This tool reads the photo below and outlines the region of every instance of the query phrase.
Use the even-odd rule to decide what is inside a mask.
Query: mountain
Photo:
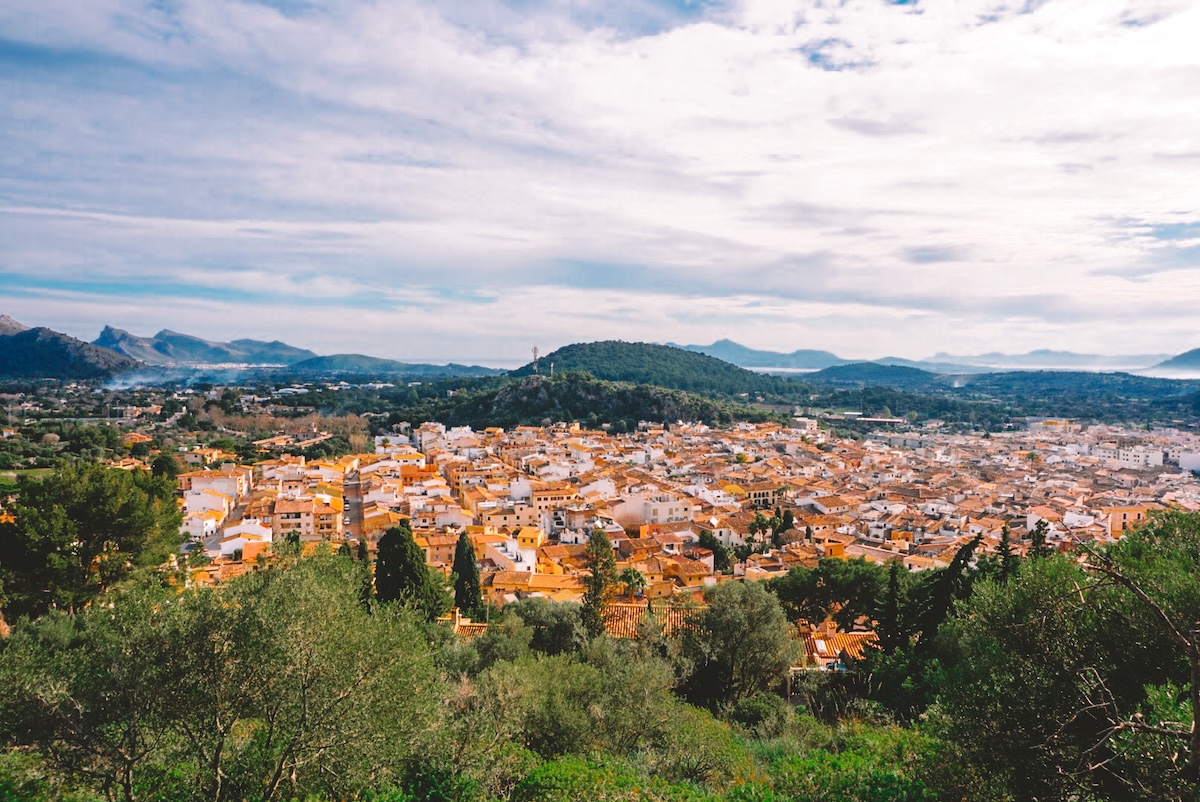
[[[910,360],[898,357],[886,357],[872,361],[878,365],[890,366],[907,367],[938,374],[971,374],[993,372],[997,369],[984,366],[953,363]]]
[[[1145,368],[1161,362],[1168,355],[1110,355],[1088,354],[1046,349],[1037,349],[1024,354],[1012,355],[994,352],[971,356],[964,356],[939,353],[930,358],[928,362],[945,362],[996,368],[1023,369],[1084,369],[1107,370]]]
[[[864,387],[869,386],[882,386],[909,390],[920,389],[930,389],[940,384],[938,374],[912,367],[895,365],[885,365],[874,362],[861,362],[851,364],[831,367],[805,376],[805,381],[817,384]]]
[[[0,315],[0,336],[15,334],[29,329],[29,327],[15,320],[6,314]]]
[[[437,365],[421,363],[408,363],[357,354],[340,354],[310,358],[290,365],[288,371],[327,374],[386,375],[401,375],[409,377],[491,376],[501,375],[503,371],[477,366],[467,366],[451,363],[447,365]]]
[[[740,404],[729,403],[678,390],[649,385],[600,380],[580,372],[558,373],[552,378],[543,374],[507,379],[499,388],[485,387],[479,391],[461,390],[452,397],[438,399],[434,406],[423,406],[406,415],[415,418],[440,420],[449,425],[470,425],[477,428],[492,426],[541,425],[548,420],[552,422],[582,420],[589,426],[613,424],[618,432],[630,430],[643,420],[670,423],[678,420],[701,421],[713,425],[726,425],[739,420],[761,421],[774,419],[771,414]]]
[[[1200,370],[1200,347],[1180,354],[1154,365],[1154,369],[1162,369],[1185,370],[1191,371]]]
[[[727,339],[721,339],[710,345],[678,345],[668,342],[668,346],[705,354],[741,367],[756,368],[817,369],[843,364],[849,364],[850,360],[843,359],[830,352],[821,350],[799,350],[789,353],[784,353],[752,349]]]
[[[230,343],[214,342],[168,330],[161,331],[152,338],[141,337],[107,325],[93,344],[139,360],[149,365],[162,366],[184,364],[207,364],[228,363],[251,364],[289,364],[315,357],[315,352],[294,347],[278,341],[266,342],[241,338]]]
[[[141,367],[140,362],[44,327],[19,329],[13,333],[0,333],[0,377],[19,378],[93,379],[106,378]],[[12,325],[5,325],[5,331],[12,330]],[[3,323],[15,322],[6,317]]]
[[[544,375],[569,371],[584,371],[599,379],[646,384],[694,392],[736,396],[748,393],[784,393],[795,390],[797,384],[789,380],[757,373],[704,354],[671,346],[626,341],[602,341],[589,343],[568,345],[540,358],[537,371]],[[535,366],[531,363],[509,374],[518,377],[533,375]]]

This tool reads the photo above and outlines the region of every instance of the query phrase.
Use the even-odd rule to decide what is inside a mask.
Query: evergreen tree
[[[368,547],[366,537],[364,536],[359,539],[356,551],[356,556],[357,560],[364,563],[368,561],[369,557]]]
[[[877,628],[877,632],[879,639],[879,647],[885,654],[890,654],[907,639],[902,631],[900,617],[900,571],[903,565],[899,559],[890,561],[889,568],[887,589]]]
[[[1000,543],[997,549],[997,554],[999,562],[998,581],[1005,582],[1016,573],[1019,563],[1019,558],[1012,549],[1010,529],[1006,523],[1002,529]]]
[[[0,586],[7,597],[7,609],[11,616],[39,615],[52,608],[78,610],[106,589],[128,578],[138,566],[159,566],[178,549],[181,517],[174,496],[175,482],[165,477],[155,477],[146,473],[115,470],[91,462],[65,466],[45,477],[23,475],[18,481],[17,501],[8,507],[13,520],[0,524]]]
[[[464,613],[472,617],[477,617],[482,607],[481,584],[480,575],[473,546],[465,530],[458,539],[453,564],[455,605]]]
[[[730,569],[730,550],[718,541],[714,534],[708,530],[702,530],[699,537],[699,545],[712,551],[714,555],[714,571],[718,573],[724,573]]]
[[[589,637],[596,637],[604,632],[602,609],[617,581],[616,562],[612,550],[611,542],[604,530],[596,529],[591,534],[585,552],[585,564],[590,573],[585,579],[585,591],[583,599],[583,622]]]
[[[1029,552],[1029,557],[1035,559],[1048,557],[1054,552],[1047,542],[1047,538],[1049,527],[1045,520],[1039,519],[1030,536],[1031,545]]]
[[[375,596],[381,602],[396,601],[422,612],[429,621],[448,610],[450,599],[439,574],[436,578],[426,562],[424,552],[416,543],[409,525],[406,520],[400,525],[387,530],[378,543],[375,576]]]

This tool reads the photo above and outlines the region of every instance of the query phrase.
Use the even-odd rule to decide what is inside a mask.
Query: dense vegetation
[[[548,374],[552,363],[555,371],[582,371],[604,380],[635,383],[733,398],[748,394],[764,394],[790,396],[796,388],[790,380],[757,373],[700,353],[669,346],[623,341],[603,341],[565,346],[539,359],[539,372]],[[534,375],[531,363],[510,374],[519,377]]]
[[[628,431],[642,421],[672,422],[677,420],[702,421],[719,426],[742,420],[759,421],[777,419],[772,414],[743,405],[661,387],[600,380],[585,373],[556,371],[555,376],[528,376],[520,380],[507,377],[447,380],[418,386],[373,390],[345,390],[292,397],[291,403],[317,406],[322,412],[359,414],[375,410],[385,411],[391,422],[436,420],[449,425],[469,425],[479,429],[491,426],[541,425],[563,421],[580,421],[592,428],[608,423],[618,431]]]
[[[161,558],[153,538],[119,543],[119,531],[100,532],[109,490],[126,498],[128,514],[159,497],[157,488],[127,486],[105,474],[61,473],[54,484],[24,486],[16,523],[1,554],[12,634],[0,648],[0,800],[456,800],[891,800],[1074,800],[1192,800],[1200,786],[1200,735],[1191,731],[1200,684],[1200,516],[1166,512],[1108,549],[1019,559],[1009,550],[980,558],[969,542],[947,568],[911,575],[900,567],[830,559],[767,584],[727,582],[709,590],[680,637],[666,638],[655,615],[644,616],[636,639],[615,641],[597,632],[591,614],[629,578],[615,575],[600,536],[586,556],[595,571],[584,606],[529,599],[484,614],[492,621],[484,637],[465,642],[429,619],[446,607],[448,588],[425,568],[403,529],[393,530],[374,583],[362,554],[323,552],[306,558],[287,542],[260,569],[215,588],[185,589],[185,571],[149,568]],[[844,625],[872,620],[880,645],[848,674],[802,673],[796,681],[798,708],[779,696],[798,649],[786,621],[831,616]],[[60,540],[50,553],[67,557],[59,594],[29,592],[53,560],[9,560],[12,549],[37,554],[46,531],[118,545],[120,573],[97,579],[79,567],[108,560]]]

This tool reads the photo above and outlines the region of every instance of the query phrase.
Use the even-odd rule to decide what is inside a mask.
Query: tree
[[[582,609],[579,604],[566,602],[556,603],[537,597],[530,597],[505,605],[504,614],[518,617],[533,632],[527,645],[534,651],[549,655],[578,652],[587,644],[587,637],[582,620]]]
[[[137,567],[164,563],[179,544],[181,517],[174,498],[174,481],[140,472],[121,471],[90,463],[64,466],[45,478],[20,477],[16,503],[10,507],[14,521],[0,526],[0,583],[8,597],[9,613],[38,615],[51,608],[77,609],[102,591],[130,576]]]
[[[590,535],[584,555],[585,565],[589,572],[584,579],[585,592],[583,598],[583,622],[588,635],[594,638],[604,633],[602,610],[617,582],[616,563],[610,540],[604,530],[596,529]]]
[[[797,655],[795,642],[789,635],[789,624],[777,598],[758,582],[725,582],[707,590],[704,595],[707,606],[698,617],[696,626],[683,635],[681,650],[692,669],[681,685],[685,697],[695,704],[716,708],[765,691],[781,684]]]
[[[477,617],[482,609],[482,601],[480,575],[472,542],[465,531],[458,538],[453,564],[455,605],[469,616]]]
[[[639,571],[632,567],[627,567],[618,576],[617,581],[624,586],[626,592],[629,596],[630,603],[632,603],[637,592],[645,589],[646,585],[646,580],[644,575]]]
[[[179,472],[179,464],[173,456],[166,454],[162,454],[155,458],[151,464],[151,470],[153,475],[157,477],[164,476],[171,480],[175,480]]]
[[[433,570],[427,565],[424,552],[416,543],[411,530],[406,521],[399,526],[389,528],[380,539],[377,548],[375,575],[375,596],[380,603],[397,602],[421,612],[430,621],[445,613],[450,607],[450,599],[440,575],[435,576]]]
[[[1043,519],[1039,519],[1030,535],[1030,548],[1028,554],[1031,559],[1039,559],[1047,557],[1053,553],[1053,549],[1048,545],[1047,538],[1049,527],[1048,523]]]
[[[879,640],[879,647],[886,655],[894,652],[896,648],[904,644],[907,638],[901,623],[901,602],[900,573],[903,567],[900,559],[890,560],[888,571],[888,583],[883,605],[878,616],[878,625],[876,629]]]
[[[831,615],[842,629],[850,629],[858,618],[875,615],[884,589],[885,577],[883,568],[862,558],[850,560],[825,558],[821,560],[815,569],[793,568],[786,575],[770,581],[769,587],[779,598],[790,620],[796,621],[803,619],[817,624]]]
[[[1200,516],[1177,511],[1156,515],[1149,524],[1105,549],[1086,549],[1085,563],[1057,555],[1029,561],[1006,583],[982,582],[945,627],[946,681],[939,697],[939,728],[1015,799],[1088,798],[1120,800],[1193,800],[1200,789],[1200,736],[1195,727],[1195,710],[1200,708],[1200,639],[1194,625],[1200,618]]]
[[[409,611],[391,608],[369,614],[359,606],[354,582],[361,566],[334,554],[321,554],[233,579],[221,587],[179,592],[138,584],[74,615],[57,612],[31,622],[22,622],[0,655],[0,738],[40,750],[49,765],[68,780],[83,781],[112,799],[274,800],[300,798],[342,799],[357,796],[365,789],[399,782],[404,763],[435,718],[439,690],[426,644]]]
[[[705,529],[700,532],[698,541],[699,545],[712,551],[714,556],[714,571],[718,573],[724,573],[730,570],[730,550],[722,544],[720,542],[711,531]]]
[[[1011,544],[1011,533],[1006,523],[1002,528],[1000,543],[997,549],[998,567],[997,580],[1004,583],[1015,574],[1019,566],[1020,558],[1014,551]]]

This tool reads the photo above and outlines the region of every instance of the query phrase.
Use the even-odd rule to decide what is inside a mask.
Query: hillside
[[[707,355],[671,346],[623,341],[602,341],[565,346],[539,359],[539,373],[549,374],[553,365],[554,372],[583,371],[601,379],[654,385],[659,387],[732,397],[748,393],[786,394],[797,391],[801,386],[789,380],[756,373]],[[533,367],[532,362],[509,374],[516,377],[533,376]]]
[[[420,377],[483,376],[497,375],[503,372],[491,368],[453,364],[439,365],[420,363],[409,363],[358,354],[338,354],[307,359],[289,366],[288,371],[328,375],[359,375]]]
[[[939,385],[938,375],[930,372],[907,366],[887,365],[870,362],[862,362],[828,368],[805,376],[805,380],[813,383],[837,386],[879,386],[910,390],[933,389]]]
[[[741,367],[756,368],[816,369],[849,363],[848,361],[828,351],[805,349],[784,353],[752,349],[727,339],[721,339],[709,345],[676,345],[672,343],[667,344],[674,347],[711,356]]]
[[[104,379],[142,367],[140,363],[126,356],[118,354],[44,327],[39,327],[0,335],[0,378]]]
[[[1200,370],[1200,348],[1196,348],[1188,351],[1154,365],[1154,369],[1195,370]]]
[[[618,429],[631,428],[643,420],[663,422],[700,421],[713,425],[726,425],[739,420],[766,420],[770,416],[745,406],[724,403],[690,393],[644,384],[606,381],[576,372],[556,375],[554,379],[541,375],[532,375],[508,382],[502,387],[475,394],[460,392],[453,398],[438,401],[432,419],[441,420],[450,425],[469,425],[479,428],[490,426],[542,425],[547,419],[551,422],[581,420],[587,425],[614,424]]]
[[[5,313],[0,316],[0,336],[5,335],[9,335],[18,333],[28,330],[29,327],[17,321]]]
[[[278,341],[267,342],[248,339],[235,340],[229,343],[209,341],[197,337],[168,330],[161,331],[152,337],[141,337],[107,325],[93,344],[155,366],[204,363],[289,364],[317,356],[314,352],[294,347]]]

